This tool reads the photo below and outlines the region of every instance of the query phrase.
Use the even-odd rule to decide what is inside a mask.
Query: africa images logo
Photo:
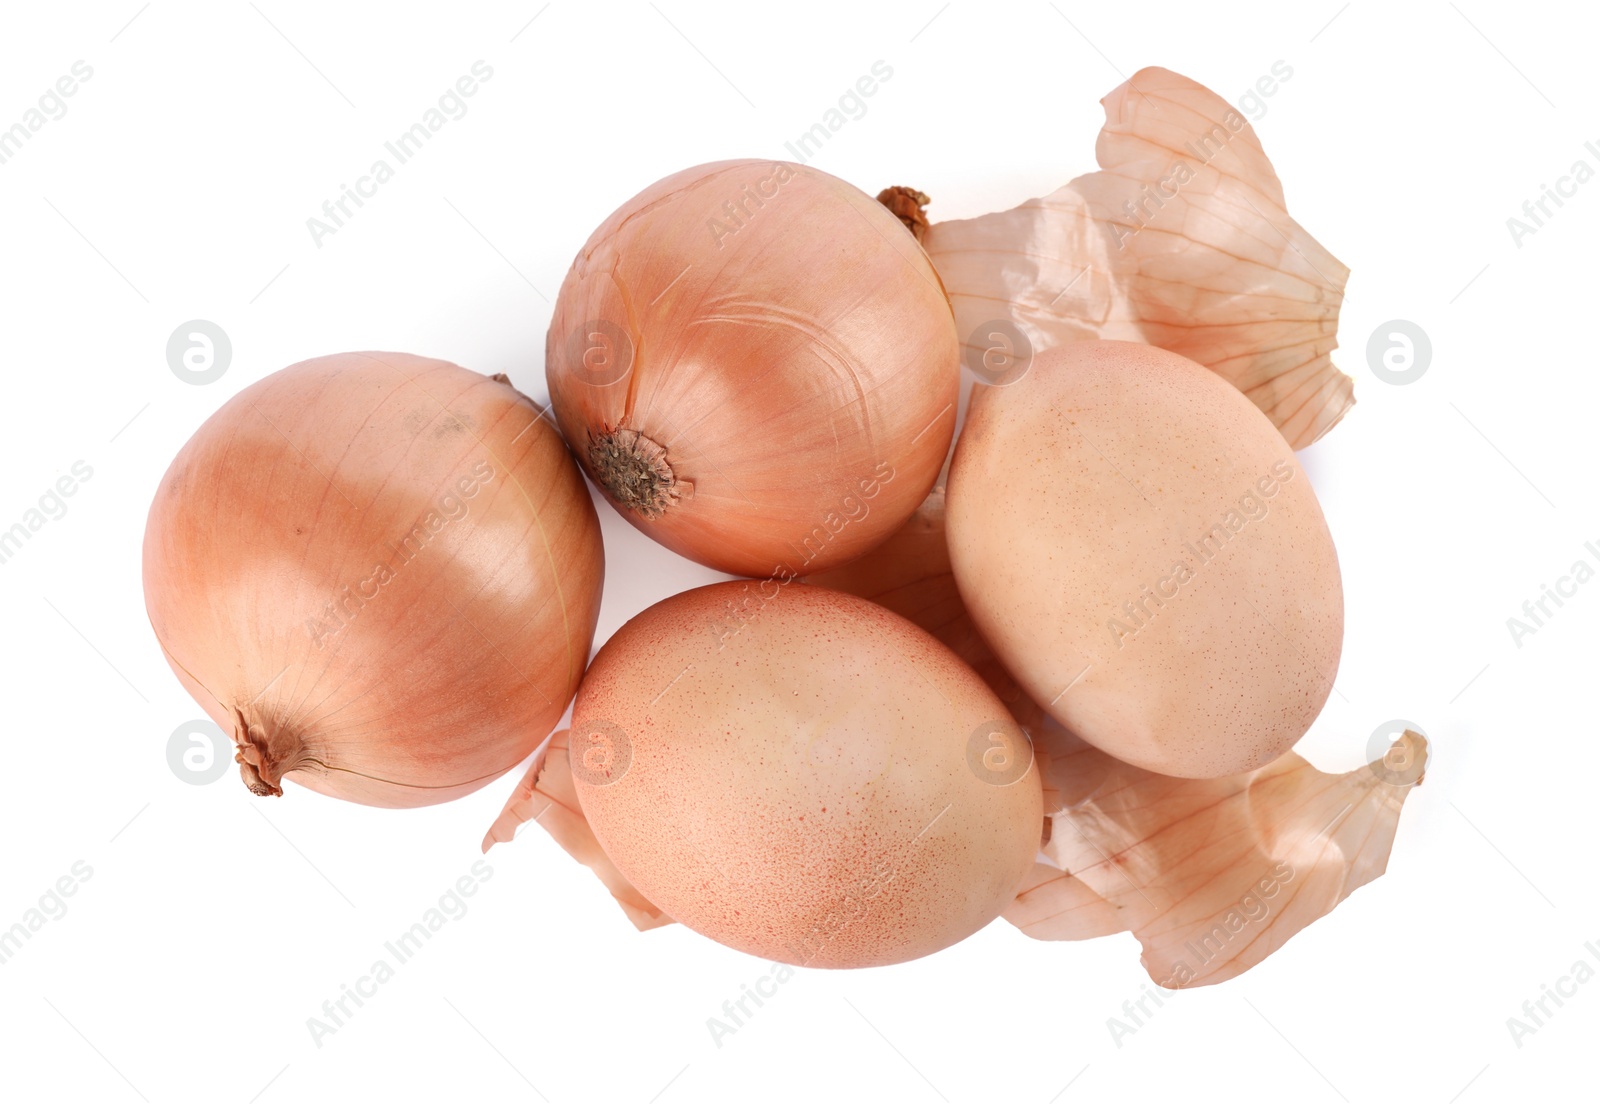
[[[1194,581],[1199,568],[1220,556],[1226,544],[1245,529],[1248,523],[1266,518],[1269,510],[1269,503],[1294,476],[1294,467],[1286,460],[1280,460],[1271,467],[1270,475],[1261,478],[1237,500],[1237,505],[1226,512],[1223,518],[1193,542],[1185,542],[1183,548],[1188,557],[1175,561],[1167,575],[1159,579],[1153,589],[1149,584],[1141,585],[1139,595],[1127,602],[1107,620],[1107,629],[1117,649],[1123,649],[1128,639],[1134,638],[1153,622],[1167,602],[1178,597],[1183,587]]]

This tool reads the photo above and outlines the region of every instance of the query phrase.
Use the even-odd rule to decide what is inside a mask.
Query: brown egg
[[[817,967],[856,967],[900,962],[937,951],[982,928],[1008,906],[1033,863],[1042,831],[1042,790],[1027,738],[981,679],[940,642],[901,617],[862,599],[806,585],[735,581],[695,589],[664,600],[634,618],[606,643],[592,663],[575,702],[571,754],[579,801],[597,839],[631,884],[674,919],[719,942],[764,958]]]
[[[1287,751],[1313,722],[1332,688],[1342,647],[1343,605],[1337,554],[1311,484],[1282,435],[1251,401],[1220,377],[1182,356],[1137,343],[1094,341],[1044,351],[1020,380],[976,395],[954,458],[946,497],[950,556],[959,589],[978,628],[1020,684],[1061,723],[1109,754],[1156,773],[1208,778],[1255,770]]]

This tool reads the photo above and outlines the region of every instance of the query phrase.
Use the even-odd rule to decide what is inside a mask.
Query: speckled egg
[[[1033,864],[1043,829],[1041,784],[1028,739],[980,677],[936,639],[900,616],[865,600],[819,587],[770,580],[719,583],[675,595],[631,619],[596,655],[573,706],[572,763],[579,803],[597,839],[630,883],[671,917],[727,946],[788,964],[838,968],[891,964],[935,952],[979,930],[1006,909]]]
[[[1139,343],[1096,341],[1064,345],[1039,354],[1021,380],[976,395],[954,457],[946,495],[950,555],[959,590],[979,628],[1018,682],[1061,723],[1109,754],[1151,771],[1183,777],[1211,777],[1254,770],[1277,758],[1307,731],[1331,691],[1342,648],[1344,600],[1333,541],[1309,480],[1286,441],[1262,412],[1227,381],[1184,357]]]

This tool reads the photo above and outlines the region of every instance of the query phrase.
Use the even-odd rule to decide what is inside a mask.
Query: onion
[[[1008,907],[1033,865],[1043,829],[1041,788],[1029,741],[982,679],[930,635],[882,607],[824,588],[728,582],[680,593],[636,616],[599,650],[575,702],[569,757],[576,794],[593,835],[620,873],[652,909],[722,943],[765,958],[821,968],[892,964],[931,953],[976,932]]]
[[[931,488],[946,455],[956,421],[959,346],[949,300],[926,254],[898,219],[874,199],[823,172],[787,163],[730,161],[685,170],[651,186],[613,213],[589,239],[562,285],[547,339],[546,368],[554,412],[585,469],[629,522],[674,551],[717,569],[754,577],[817,571],[857,557],[901,525]]]
[[[279,795],[285,777],[326,795],[387,808],[432,805],[469,793],[523,760],[558,721],[581,679],[598,614],[604,560],[597,518],[576,467],[554,428],[502,377],[488,378],[446,362],[393,353],[349,353],[306,361],[273,374],[236,395],[204,424],[177,455],[154,496],[144,541],[144,585],[151,626],[181,683],[235,742],[242,775],[256,795]]]
[[[985,388],[975,396],[952,463],[947,493],[949,556],[961,595],[980,633],[1029,696],[1080,738],[1137,767],[1172,776],[1215,777],[1260,769],[1288,750],[1309,728],[1332,689],[1342,647],[1343,601],[1337,554],[1308,478],[1270,419],[1221,377],[1176,354],[1138,343],[1095,341],[1063,345],[1037,355],[1029,373],[1009,386]]]

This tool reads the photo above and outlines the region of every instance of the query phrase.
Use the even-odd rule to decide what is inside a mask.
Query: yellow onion
[[[162,480],[151,508],[144,543],[144,586],[151,625],[175,674],[213,720],[233,736],[244,782],[258,795],[279,795],[284,778],[330,796],[382,807],[422,807],[469,793],[523,760],[558,721],[581,679],[596,624],[604,566],[598,522],[581,477],[557,432],[503,377],[489,378],[446,362],[396,353],[351,353],[311,359],[273,374],[230,399],[183,447]]]
[[[547,337],[546,368],[554,412],[586,471],[630,523],[679,554],[724,571],[757,576],[820,570],[856,558],[902,524],[929,490],[945,458],[956,421],[959,345],[948,297],[926,254],[900,220],[870,197],[836,178],[800,165],[746,160],[702,165],[659,181],[619,208],[590,236],[563,283]]]

